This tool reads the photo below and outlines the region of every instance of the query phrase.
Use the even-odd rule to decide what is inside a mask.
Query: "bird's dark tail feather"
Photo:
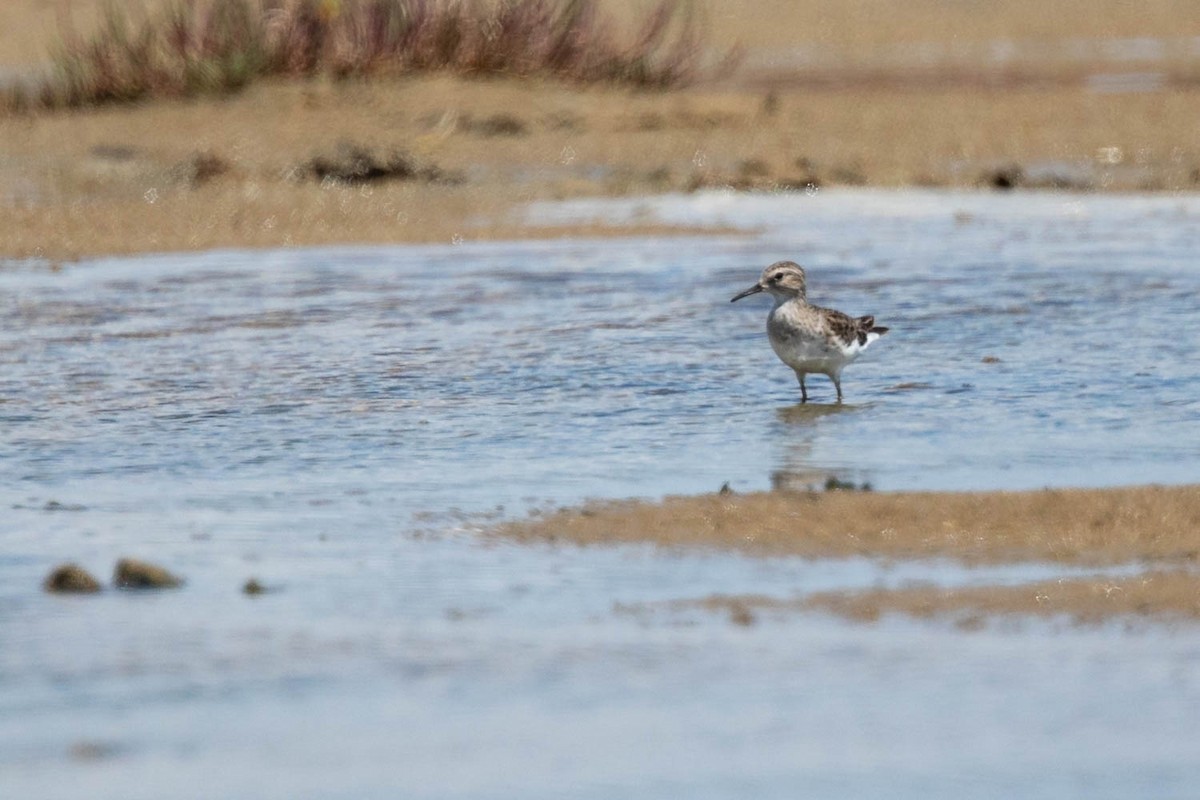
[[[887,332],[890,328],[879,326],[875,326],[875,319],[873,315],[866,315],[857,319],[859,329],[864,332],[869,333],[877,333],[881,335]]]
[[[874,326],[874,317],[869,315],[858,318],[856,321],[858,323],[856,335],[856,339],[860,345],[866,345],[868,342],[868,334],[877,334],[879,337],[888,332],[889,328],[881,326]]]

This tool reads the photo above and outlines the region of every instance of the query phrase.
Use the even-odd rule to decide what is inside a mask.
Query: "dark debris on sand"
[[[319,153],[297,167],[294,174],[299,178],[320,181],[329,180],[347,184],[365,183],[388,180],[410,180],[454,184],[462,182],[461,178],[434,165],[424,164],[408,153],[399,149],[383,152],[348,141],[340,141],[331,152]]]

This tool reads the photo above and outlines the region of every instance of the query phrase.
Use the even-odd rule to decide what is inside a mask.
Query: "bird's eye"
[[[772,278],[772,282],[773,281],[777,282],[782,280],[783,278],[783,272],[778,272],[780,273],[776,273]]]

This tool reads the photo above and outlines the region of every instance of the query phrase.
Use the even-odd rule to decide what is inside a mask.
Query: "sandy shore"
[[[602,502],[539,516],[497,528],[497,535],[516,540],[569,542],[574,544],[649,543],[668,548],[709,548],[737,550],[748,554],[832,558],[859,556],[899,559],[951,559],[970,564],[1053,562],[1076,565],[1108,566],[1139,562],[1192,566],[1200,559],[1200,486],[1163,487],[1153,486],[1110,489],[1072,489],[1019,492],[943,492],[883,493],[852,491],[779,492],[668,498],[661,502]]]
[[[1082,622],[1133,616],[1150,619],[1200,618],[1200,486],[963,493],[785,492],[669,498],[661,502],[610,502],[569,509],[494,528],[491,535],[524,542],[557,542],[575,545],[650,544],[670,549],[691,548],[731,550],[758,556],[798,556],[807,558],[948,559],[969,565],[1038,562],[1105,568],[1136,566],[1135,575],[955,589],[922,586],[890,590],[831,592],[795,598],[720,597],[666,604],[727,612],[735,621],[756,609],[827,611],[861,621],[889,613],[968,620],[994,614],[1061,615]]]
[[[927,91],[915,98],[884,90],[745,92],[698,90],[661,95],[604,90],[574,91],[558,85],[423,78],[384,85],[263,85],[231,98],[0,119],[0,256],[69,259],[92,255],[228,247],[279,247],[351,242],[424,242],[576,234],[578,229],[543,231],[521,212],[529,201],[585,196],[649,194],[726,186],[749,191],[803,191],[811,185],[979,186],[1010,179],[1101,189],[1194,189],[1200,181],[1200,154],[1192,113],[1195,96],[1183,91],[1098,98],[1068,89],[981,92]],[[362,184],[314,179],[304,167],[343,144],[355,145],[380,161],[398,153],[443,172],[447,181],[397,177]]]
[[[901,15],[886,4],[784,3],[760,0],[741,14],[709,9],[710,42],[717,53],[740,42],[746,54],[741,68],[723,80],[663,93],[526,81],[416,77],[373,83],[260,83],[234,97],[0,117],[0,257],[70,259],[103,254],[225,247],[280,247],[355,242],[393,243],[616,233],[605,228],[544,229],[522,212],[528,201],[583,196],[648,194],[725,186],[747,191],[782,192],[832,185],[992,187],[997,184],[1089,190],[1193,190],[1200,186],[1200,136],[1194,123],[1197,66],[1175,44],[1180,22],[1196,10],[1160,1],[1130,13],[1126,4],[1105,1],[1108,11],[1060,0],[1063,13],[960,15],[941,3],[919,1]],[[85,30],[99,3],[19,1],[5,6],[0,63],[15,71],[48,51],[65,7]],[[308,166],[340,148],[353,147],[380,163],[398,154],[420,168],[361,183],[323,179]],[[1114,74],[1160,76],[1129,90],[1088,81]],[[1142,57],[1116,46],[1134,36],[1154,37],[1160,46]]]

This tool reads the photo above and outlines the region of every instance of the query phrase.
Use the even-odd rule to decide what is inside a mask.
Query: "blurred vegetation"
[[[87,38],[66,31],[52,53],[54,69],[47,77],[5,89],[4,105],[10,110],[71,107],[234,92],[256,80],[271,77],[304,78],[323,76],[340,79],[439,71],[469,76],[540,76],[584,84],[605,83],[647,88],[668,88],[692,82],[702,70],[703,38],[691,0],[663,0],[627,30],[599,9],[597,0],[180,0],[155,14],[134,15],[114,2],[107,7],[100,27]]]

